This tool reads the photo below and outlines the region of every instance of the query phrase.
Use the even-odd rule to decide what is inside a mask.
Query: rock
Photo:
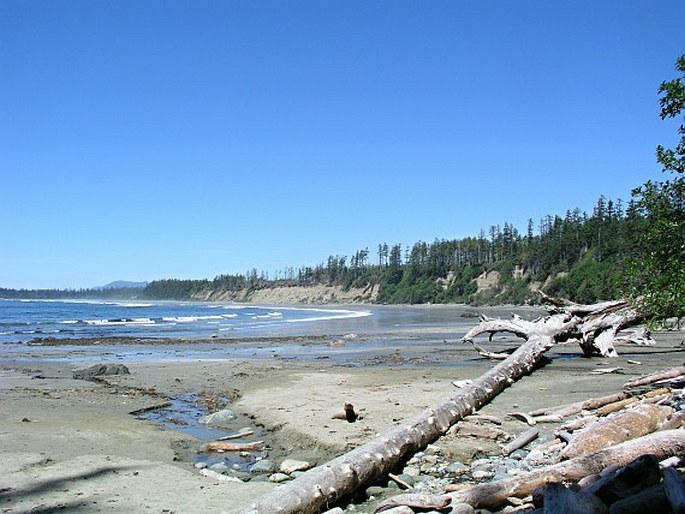
[[[286,474],[282,473],[275,473],[271,475],[270,474],[269,481],[275,483],[281,483],[290,480],[290,476]]]
[[[453,506],[452,507],[451,514],[475,514],[475,510],[469,504],[463,503]]]
[[[415,477],[419,476],[421,472],[419,468],[415,466],[409,466],[409,465],[404,467],[403,474],[408,476]]]
[[[82,370],[75,370],[72,375],[74,379],[79,379],[91,381],[99,381],[102,376],[124,375],[130,374],[129,370],[124,364],[98,364]]]
[[[257,462],[250,468],[250,473],[272,473],[276,468],[275,464],[271,460],[267,459],[262,460]]]
[[[414,514],[415,511],[411,508],[407,506],[398,506],[382,511],[386,514]]]
[[[208,469],[221,473],[225,473],[229,471],[229,469],[226,463],[224,462],[218,462],[214,464],[213,464],[208,467]]]
[[[214,426],[221,427],[230,426],[228,422],[235,420],[236,418],[235,414],[229,409],[224,409],[202,417],[198,421],[198,423],[210,426]]]
[[[495,475],[492,472],[480,469],[472,472],[472,477],[477,480],[482,480],[491,478]]]
[[[469,466],[457,461],[456,461],[446,466],[446,472],[450,475],[455,476],[459,476],[469,471],[470,470]]]
[[[243,483],[239,478],[228,476],[217,472],[210,469],[205,468],[205,469],[200,470],[200,474],[208,478],[218,481],[239,482]]]
[[[306,461],[300,461],[292,459],[286,459],[281,463],[280,467],[280,471],[289,475],[297,471],[303,471],[308,469],[312,467],[310,463]]]
[[[194,467],[197,469],[203,469],[208,467],[208,464],[205,462],[198,462],[194,464]]]
[[[367,498],[376,497],[380,496],[386,493],[387,493],[387,488],[381,487],[383,486],[370,486],[365,491]]]
[[[430,464],[435,464],[438,462],[438,458],[435,454],[424,455],[423,460],[424,462]]]

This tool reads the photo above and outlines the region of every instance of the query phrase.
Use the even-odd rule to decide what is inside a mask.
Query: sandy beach
[[[291,335],[279,341],[278,350],[269,350],[265,341],[248,342],[243,358],[221,357],[221,346],[236,342],[211,341],[213,352],[184,357],[184,344],[176,347],[176,358],[118,357],[111,352],[116,340],[101,346],[88,344],[87,360],[71,346],[40,347],[40,352],[29,346],[2,356],[0,363],[0,512],[153,512],[158,513],[235,512],[255,498],[278,486],[264,474],[235,473],[241,481],[226,481],[202,474],[196,456],[203,442],[189,434],[133,415],[190,395],[231,410],[236,417],[222,428],[229,433],[248,427],[254,434],[237,441],[263,441],[264,449],[257,454],[239,454],[233,458],[269,460],[277,467],[284,459],[297,459],[315,465],[361,444],[454,391],[453,381],[477,377],[494,364],[478,356],[472,348],[444,338],[451,328],[445,323],[407,333],[406,344],[397,347],[398,333],[320,334],[310,338]],[[546,365],[514,384],[481,411],[503,417],[509,412],[559,405],[615,392],[629,379],[670,366],[683,365],[685,332],[656,332],[654,347],[619,346],[619,359],[582,358],[578,346],[566,345],[551,348]],[[467,463],[475,456],[498,451],[498,445],[466,437],[437,442],[454,459]],[[124,364],[131,374],[109,376],[98,382],[73,378],[73,373],[99,362]],[[353,424],[333,417],[349,402],[362,417]],[[496,350],[519,345],[516,339],[498,337],[486,346]],[[598,376],[589,374],[593,369],[620,366],[619,373]],[[520,422],[508,419],[502,428],[514,434],[523,430]],[[121,341],[121,349],[131,345],[132,341]],[[554,424],[541,429],[552,432]],[[363,503],[355,512],[365,512]]]

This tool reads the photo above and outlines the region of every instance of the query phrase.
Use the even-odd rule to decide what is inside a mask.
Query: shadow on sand
[[[9,509],[14,514],[37,514],[61,511],[70,512],[86,508],[91,508],[95,500],[82,494],[73,500],[53,498],[44,498],[40,496],[57,492],[68,493],[71,486],[77,483],[81,483],[85,480],[97,479],[102,476],[132,469],[139,469],[141,466],[102,466],[93,470],[77,474],[69,475],[42,480],[38,479],[33,483],[17,488],[10,487],[0,490],[0,509]],[[30,500],[31,507],[14,507],[23,500]]]

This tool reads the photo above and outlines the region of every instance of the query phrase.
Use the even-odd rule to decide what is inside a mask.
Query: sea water
[[[186,338],[247,337],[292,332],[288,328],[294,324],[318,324],[372,316],[370,311],[362,309],[266,307],[260,306],[191,302],[149,302],[78,300],[0,300],[0,344],[7,343],[27,342],[37,338],[84,338],[117,337],[150,338]]]

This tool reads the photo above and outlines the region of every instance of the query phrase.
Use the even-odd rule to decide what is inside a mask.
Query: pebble
[[[470,470],[469,466],[457,461],[456,461],[447,465],[445,469],[448,474],[454,476],[459,476],[469,471]]]
[[[411,465],[409,465],[404,468],[403,473],[404,474],[412,477],[416,477],[420,475],[421,471],[419,467]]]
[[[228,476],[210,469],[204,469],[200,470],[200,474],[206,477],[217,481],[238,482],[243,482],[239,478]]]
[[[276,469],[275,464],[271,460],[267,459],[263,459],[255,463],[250,469],[250,473],[271,473]]]
[[[491,478],[495,475],[492,472],[484,470],[477,470],[472,472],[472,477],[477,480],[482,480]]]
[[[290,476],[286,474],[282,473],[275,473],[271,475],[270,474],[269,481],[275,483],[281,483],[290,480]]]
[[[291,459],[287,459],[281,462],[280,469],[281,472],[289,475],[297,471],[303,471],[308,469],[312,466],[308,461],[302,461]]]
[[[209,466],[210,471],[211,470],[220,473],[224,473],[228,472],[228,467],[226,463],[224,462],[218,462]]]
[[[230,422],[236,419],[234,412],[229,409],[224,409],[214,413],[204,416],[198,419],[198,423],[203,424],[210,426],[216,426],[220,427],[226,425],[230,426]]]

